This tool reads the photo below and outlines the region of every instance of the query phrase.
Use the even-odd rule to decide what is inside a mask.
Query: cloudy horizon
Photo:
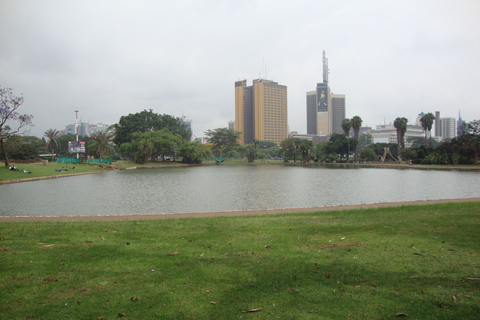
[[[201,138],[206,130],[227,126],[234,117],[234,82],[245,78],[250,86],[253,79],[266,78],[288,87],[289,130],[306,133],[306,92],[314,90],[317,82],[322,82],[322,51],[325,50],[329,63],[329,82],[332,92],[346,95],[346,117],[358,115],[363,119],[363,125],[373,127],[380,124],[393,122],[396,117],[406,117],[412,125],[418,114],[439,111],[442,117],[458,118],[459,112],[465,121],[479,120],[480,76],[477,71],[480,54],[480,2],[472,0],[381,1],[377,0],[316,1],[248,0],[242,1],[126,1],[0,0],[0,86],[12,88],[15,95],[24,94],[25,101],[20,111],[34,116],[31,134],[41,137],[50,128],[60,130],[75,122],[75,110],[79,110],[79,118],[88,123],[117,123],[122,116],[150,109],[157,113],[193,119],[193,134]]]

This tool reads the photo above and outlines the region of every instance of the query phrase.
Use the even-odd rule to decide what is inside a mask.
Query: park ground
[[[210,217],[182,216],[176,219],[150,219],[139,217],[113,221],[0,221],[0,319],[192,319],[480,319],[480,237],[480,201],[476,201],[415,204],[330,210],[289,213],[276,212]]]

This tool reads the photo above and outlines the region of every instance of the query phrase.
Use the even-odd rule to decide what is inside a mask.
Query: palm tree
[[[358,140],[359,135],[359,131],[363,121],[362,120],[359,116],[355,116],[350,120],[351,124],[352,129],[353,127],[354,133],[354,138],[357,138]]]
[[[396,128],[397,136],[397,142],[400,148],[405,148],[404,136],[407,129],[407,127],[408,119],[403,117],[397,117],[394,122],[394,127]]]
[[[54,147],[58,147],[58,143],[57,139],[59,138],[60,134],[60,132],[55,129],[49,129],[44,133],[44,137],[46,138],[45,144],[48,150],[50,147],[51,149],[52,154],[51,161],[54,162]]]
[[[343,130],[346,136],[349,137],[349,133],[352,126],[350,119],[344,119],[341,124]]]
[[[424,128],[425,134],[425,140],[427,140],[427,130],[430,134],[430,144],[431,142],[431,131],[435,117],[432,113],[428,113],[424,115],[420,120],[423,130]]]
[[[99,132],[92,136],[90,144],[91,151],[95,157],[99,158],[101,163],[103,156],[104,155],[108,153],[109,146],[109,142],[111,138],[110,133],[109,135],[108,131],[102,131],[104,132]]]
[[[357,139],[358,139],[359,135],[359,131],[363,121],[362,120],[359,116],[355,116],[350,120],[354,133],[354,138]],[[357,146],[355,149],[355,161],[358,161],[358,143]],[[349,156],[348,154],[348,158],[349,160]]]
[[[136,155],[136,162],[139,163],[145,163],[148,159],[154,153],[155,149],[153,141],[150,139],[144,139],[139,141],[138,145],[138,149],[137,153],[138,157],[138,159]]]

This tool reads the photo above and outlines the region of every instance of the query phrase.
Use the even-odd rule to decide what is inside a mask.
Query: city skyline
[[[24,94],[25,102],[19,111],[34,115],[32,134],[40,137],[48,128],[59,129],[74,121],[76,109],[84,122],[116,124],[122,116],[151,109],[156,113],[190,117],[194,135],[201,138],[206,130],[227,126],[228,121],[235,119],[233,81],[245,79],[272,79],[288,87],[288,130],[306,133],[305,93],[322,79],[322,49],[329,53],[330,81],[333,94],[343,93],[348,97],[346,117],[360,116],[365,126],[374,127],[379,124],[393,122],[396,117],[407,117],[412,124],[418,113],[440,111],[443,117],[458,117],[459,111],[466,122],[480,118],[478,109],[480,79],[475,71],[478,64],[480,22],[476,15],[480,8],[478,1],[404,1],[400,3],[371,0],[368,5],[357,1],[265,1],[247,0],[240,8],[235,2],[201,1],[158,2],[154,1],[62,1],[0,0],[0,27],[7,32],[0,33],[0,86],[13,88],[14,95]],[[275,15],[270,14],[275,5]]]

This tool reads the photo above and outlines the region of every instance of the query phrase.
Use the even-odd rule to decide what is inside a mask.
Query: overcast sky
[[[34,115],[31,134],[41,137],[48,128],[61,130],[75,121],[75,110],[79,110],[79,118],[90,123],[118,123],[120,116],[151,109],[157,113],[180,117],[184,115],[193,120],[193,134],[198,137],[203,136],[205,130],[227,126],[228,120],[234,120],[234,81],[245,78],[250,86],[253,79],[268,78],[288,87],[289,131],[306,132],[306,92],[314,90],[317,82],[322,82],[322,50],[326,51],[330,70],[329,81],[332,92],[346,95],[346,114],[348,118],[358,115],[364,120],[363,125],[374,127],[379,124],[393,122],[396,117],[407,117],[412,124],[419,113],[440,111],[442,117],[457,117],[460,111],[463,119],[469,121],[480,118],[480,0],[337,1],[307,0],[234,0],[150,1],[0,0],[0,86],[13,88],[15,95],[23,93],[25,100],[20,112]]]

